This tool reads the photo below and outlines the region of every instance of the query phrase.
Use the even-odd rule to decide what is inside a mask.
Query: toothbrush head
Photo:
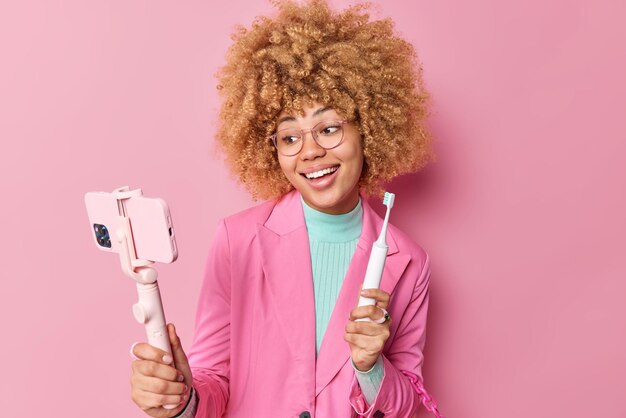
[[[387,192],[385,192],[383,202],[384,206],[385,204],[390,210],[393,206],[395,198],[395,194]]]

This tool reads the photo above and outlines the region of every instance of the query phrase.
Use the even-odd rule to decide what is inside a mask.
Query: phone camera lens
[[[100,246],[104,247],[111,248],[111,243],[108,231],[106,227],[107,226],[105,226],[101,224],[94,224],[94,229],[97,241]]]

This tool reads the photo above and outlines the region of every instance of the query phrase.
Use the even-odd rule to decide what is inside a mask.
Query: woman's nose
[[[305,133],[302,139],[302,148],[299,155],[301,159],[306,160],[312,159],[324,156],[327,151],[323,148],[314,140],[312,132],[308,131],[310,132]]]

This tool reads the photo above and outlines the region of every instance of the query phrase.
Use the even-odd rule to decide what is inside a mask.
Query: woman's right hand
[[[168,418],[176,415],[185,408],[193,381],[191,372],[188,362],[173,324],[167,325],[173,357],[166,352],[146,343],[138,343],[132,348],[132,352],[137,358],[132,364],[131,389],[131,398],[141,409],[149,415],[156,418]],[[177,405],[172,409],[165,409],[162,405]]]

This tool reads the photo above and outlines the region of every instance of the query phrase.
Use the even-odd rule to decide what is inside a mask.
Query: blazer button
[[[304,412],[300,413],[299,418],[311,418],[311,415],[309,411],[302,411]]]
[[[386,415],[383,413],[379,410],[377,410],[373,415],[374,418],[382,418]]]

